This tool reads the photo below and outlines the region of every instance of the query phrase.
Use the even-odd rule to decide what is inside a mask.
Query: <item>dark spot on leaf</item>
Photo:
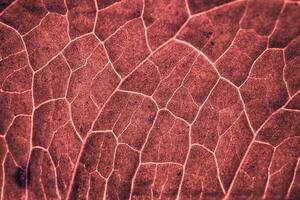
[[[213,47],[215,44],[214,42],[210,42],[210,43]]]
[[[133,18],[136,18],[140,16],[141,12],[138,10],[133,13]]]
[[[26,167],[17,167],[15,173],[15,182],[17,186],[21,188],[25,188],[27,183],[28,186],[30,184],[31,176],[29,169],[26,172]]]
[[[203,35],[207,38],[209,38],[212,34],[212,32],[210,30],[209,32],[203,31]]]
[[[4,10],[8,5],[12,3],[12,0],[4,0],[0,2],[0,11]]]
[[[84,128],[85,127],[80,127],[80,133],[83,133],[85,131]]]

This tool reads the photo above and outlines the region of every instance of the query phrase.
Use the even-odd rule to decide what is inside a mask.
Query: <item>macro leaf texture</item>
[[[293,0],[15,0],[0,0],[0,200],[86,200],[153,200],[207,200],[261,200],[300,200],[300,2]]]

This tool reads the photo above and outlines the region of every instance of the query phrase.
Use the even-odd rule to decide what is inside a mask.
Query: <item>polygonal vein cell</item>
[[[127,146],[125,145],[119,145],[117,148],[115,156],[114,168],[112,173],[108,180],[107,185],[106,199],[112,200],[115,199],[127,199],[129,198],[132,182],[133,177],[137,169],[139,162],[139,154]]]
[[[218,165],[221,180],[226,191],[228,189],[234,177],[237,172],[239,166],[253,137],[253,133],[252,133],[246,118],[245,113],[243,113],[232,125],[231,127],[226,130],[224,134],[220,137],[218,145],[217,145],[215,153]]]
[[[270,177],[268,186],[266,189],[266,197],[271,197],[282,198],[284,199],[288,192],[289,187],[292,183],[295,168],[300,155],[300,147],[299,149],[300,141],[300,137],[293,137],[295,138],[290,138],[281,143],[275,150],[270,168]]]
[[[58,191],[61,197],[64,198],[66,197],[69,187],[71,183],[72,175],[76,162],[82,143],[80,139],[73,126],[71,120],[69,122],[57,130],[54,135],[48,150],[54,163],[55,169],[57,176],[56,178]],[[70,170],[64,170],[68,168]]]
[[[177,32],[188,18],[188,14],[185,2],[184,0],[173,0],[161,1],[155,0],[157,1],[145,1],[145,7],[143,15],[143,19],[145,23],[148,39],[149,45],[152,50],[156,49],[165,42],[176,34]]]
[[[186,158],[189,147],[189,128],[187,124],[182,120],[178,119],[174,117],[167,111],[160,111],[152,129],[147,140],[144,148],[142,152],[142,162],[175,162],[179,164],[183,164]]]
[[[34,173],[33,174],[31,178],[31,183],[28,187],[28,198],[33,199],[40,199],[45,197],[48,198],[53,199],[58,198],[58,195],[56,191],[57,184],[56,183],[56,178],[54,166],[51,158],[48,151],[47,151],[40,149],[33,149],[31,153],[31,156],[29,162],[29,170]]]
[[[112,97],[106,105],[99,116],[94,125],[94,130],[112,130],[120,142],[126,143],[136,149],[140,149],[146,140],[147,134],[153,123],[157,110],[154,102],[150,98],[135,94],[126,93],[122,92],[116,92]]]
[[[275,29],[270,38],[270,47],[275,48],[283,48],[287,46],[292,40],[299,36],[300,32],[300,30],[299,26],[294,26],[292,23],[299,24],[300,22],[300,8],[298,3],[292,2],[287,2],[285,7],[280,17],[277,25]]]
[[[30,149],[30,145],[31,123],[31,118],[28,116],[19,116],[14,119],[13,123],[8,130],[5,138],[7,143],[8,148],[14,158],[14,159],[19,166],[26,166],[27,161],[29,156]]]
[[[23,44],[20,35],[16,31],[9,27],[3,24],[0,24],[0,38],[1,42],[0,47],[0,79],[1,89],[8,92],[16,92],[21,93],[27,91],[31,89],[31,83],[33,75],[27,59],[27,55],[25,51],[25,48]]]
[[[284,105],[287,100],[288,96],[287,89],[284,83],[283,78],[283,70],[284,64],[283,55],[281,50],[270,49],[270,50],[265,51],[253,66],[250,76],[245,83],[241,87],[241,94],[243,99],[245,103],[247,113],[249,117],[251,124],[255,130],[259,128],[266,119],[275,111],[279,108]]]
[[[266,36],[270,34],[275,27],[276,23],[276,21],[279,17],[280,12],[284,4],[282,0],[276,1],[262,0],[258,1],[254,0],[249,0],[251,1],[248,1],[247,9],[245,12],[245,14],[241,23],[241,28],[246,29],[254,29],[256,33]]]
[[[164,64],[160,66],[158,64],[158,69],[162,71],[162,76],[165,76],[158,86],[153,95],[153,97],[157,103],[160,108],[165,107],[167,103],[170,99],[175,91],[180,86],[193,64],[197,56],[197,52],[188,47],[187,50],[185,46],[179,46],[175,49],[179,51],[174,55],[174,57],[169,58],[163,49],[160,56],[158,51],[157,54],[150,58],[155,64],[159,61],[169,60],[166,62],[161,62]],[[170,44],[170,48],[175,45],[177,44]],[[165,50],[170,51],[171,49],[167,49]],[[179,54],[176,58],[175,55],[177,54]],[[186,50],[186,54],[183,54]],[[170,69],[166,68],[170,66]]]
[[[76,40],[67,47],[64,52],[63,52],[70,66],[74,71],[72,72],[68,86],[67,99],[71,104],[71,116],[77,131],[79,132],[82,137],[85,137],[87,133],[91,128],[92,124],[96,117],[99,109],[103,106],[107,99],[117,86],[120,80],[110,64],[108,64],[108,58],[106,57],[104,47],[96,41],[96,37],[89,35],[77,40]],[[78,62],[74,62],[75,58]]]
[[[218,8],[218,9],[203,13],[192,18],[189,21],[179,34],[178,39],[186,41],[200,50],[208,56],[210,60],[214,61],[221,56],[223,52],[227,49],[234,38],[236,34],[240,27],[239,22],[244,12],[246,6],[246,2],[237,2],[229,6]]]
[[[22,43],[21,38],[16,31],[11,28],[10,28],[4,24],[0,24],[0,38],[1,42],[0,49],[0,58],[2,59],[7,57],[18,52],[19,52],[24,49],[24,47]]]
[[[70,102],[74,101],[74,100],[79,94],[83,94],[88,93],[91,89],[91,85],[95,76],[102,72],[106,65],[108,61],[106,55],[105,57],[104,49],[102,45],[94,46],[95,48],[93,52],[92,49],[86,49],[85,45],[89,46],[89,43],[87,43],[82,47],[76,45],[72,48],[68,49],[69,46],[66,48],[64,54],[70,66],[74,71],[72,72],[68,86],[67,96],[67,100]],[[74,62],[75,57],[79,62]]]
[[[140,166],[136,175],[135,179],[133,183],[132,198],[135,199],[139,199],[144,198],[151,199],[151,195],[152,196],[157,199],[161,198],[162,199],[175,199],[179,191],[179,186],[183,173],[183,167],[175,164],[146,164]],[[160,186],[163,185],[163,187]]]
[[[134,70],[135,67],[141,62],[149,55],[150,51],[147,47],[144,27],[141,19],[134,19],[128,23],[120,29],[113,35],[104,42],[105,47],[107,50],[108,55],[117,72],[123,77],[127,75]]]
[[[46,148],[48,148],[50,144],[53,137],[54,133],[70,119],[70,112],[69,107],[66,101],[67,100],[55,100],[43,104],[35,110],[34,114],[33,115],[33,133],[32,138],[33,146],[40,146]]]
[[[17,72],[23,71],[23,70],[28,64],[26,53],[27,52],[20,52],[20,53],[13,55],[3,59],[0,61],[1,71],[0,81],[1,85],[1,89],[10,91],[11,90],[13,85],[9,83],[13,76],[15,76]],[[19,89],[24,88],[28,89],[28,85],[26,84],[17,84],[19,85]],[[19,82],[21,81],[19,80],[15,80]]]
[[[251,196],[256,197],[260,197],[264,194],[264,190],[267,183],[268,177],[268,169],[272,159],[273,152],[273,148],[265,144],[253,143],[248,152],[240,170],[237,173],[237,175],[229,194],[230,199],[243,198]]]
[[[284,69],[284,79],[286,80],[288,89],[290,95],[294,95],[300,88],[300,75],[299,71],[300,63],[300,37],[297,37],[297,38],[291,41],[284,51],[285,53],[286,65]]]
[[[239,117],[243,109],[241,100],[239,96],[236,88],[226,81],[220,80],[201,109],[192,127],[191,132],[191,137],[192,143],[204,145],[204,146],[213,151],[215,150],[216,146],[221,135],[225,133],[226,130],[230,128]]]
[[[97,194],[103,197],[105,186],[105,179],[109,177],[113,169],[114,158],[112,155],[114,154],[116,147],[116,141],[114,137],[112,132],[93,132],[88,138],[85,144],[84,143],[84,148],[80,158],[79,163],[76,170],[75,179],[73,183],[72,188],[71,198],[79,198],[86,195],[93,196]]]
[[[100,9],[98,13],[96,25],[95,29],[95,33],[99,38],[99,39],[103,41],[110,37],[111,36],[118,30],[127,23],[128,23],[141,16],[143,5],[143,1],[141,0],[126,0],[114,4],[105,9]],[[107,1],[108,2],[102,1],[97,3],[99,8],[100,8],[106,5],[104,4],[111,4],[111,2]]]
[[[42,0],[33,1],[29,0],[19,0],[21,1],[14,2],[10,8],[4,11],[0,17],[0,21],[5,23],[11,26],[16,29],[19,33],[23,35],[24,34],[31,30],[40,23],[41,20],[46,16],[47,12],[45,8]]]
[[[94,35],[90,34],[74,40],[64,49],[63,54],[72,70],[75,70],[79,68],[85,64],[88,58],[94,51],[96,52],[95,48],[97,47],[98,43],[98,41]]]
[[[96,15],[96,8],[95,1],[91,0],[84,0],[86,1],[80,0],[75,0],[71,1],[66,1],[66,3],[68,11],[67,18],[68,16],[69,28],[69,33],[71,38],[75,38],[90,32],[93,30],[94,23]]]
[[[67,20],[65,17],[55,13],[50,13],[42,20],[41,24],[24,36],[24,40],[27,50],[29,57],[30,63],[33,69],[37,70],[41,68],[51,60],[51,58],[58,54],[68,43],[69,41],[67,30]]]
[[[222,198],[224,194],[223,194],[220,183],[217,176],[217,167],[212,154],[204,148],[200,146],[192,146],[190,150],[189,156],[186,164],[185,175],[183,179],[182,186],[181,190],[179,194],[180,199],[197,199],[201,197],[208,198],[212,196],[218,198]]]
[[[11,125],[12,122],[15,116],[23,114],[24,115],[31,115],[33,106],[31,90],[26,92],[18,93],[10,93],[0,92],[0,106],[1,110],[0,115],[0,133],[1,135],[5,135],[5,134]]]
[[[160,74],[156,66],[152,62],[148,61],[146,61],[136,70],[127,78],[124,81],[121,86],[121,90],[122,89],[130,91],[137,92],[150,96],[154,93],[160,81],[161,81]]]
[[[253,63],[261,53],[265,50],[267,45],[267,41],[266,37],[259,36],[254,31],[242,30],[238,32],[233,42],[233,43],[225,53],[216,63],[216,67],[220,73],[223,77],[229,80],[236,85],[239,86],[247,79]]]
[[[300,124],[298,123],[293,123],[300,120],[300,114],[297,112],[287,111],[281,110],[272,116],[263,127],[259,132],[256,138],[260,141],[269,143],[274,146],[277,146],[286,140],[286,139],[295,137],[300,136]]]
[[[41,70],[37,72],[34,76],[34,86],[33,91],[35,103],[35,105],[39,105],[44,102],[52,99],[65,97],[67,90],[68,82],[68,78],[71,72],[64,58],[60,55],[54,59],[47,65]]]
[[[189,72],[184,79],[181,86],[174,92],[172,97],[168,103],[167,108],[175,115],[184,119],[190,123],[194,120],[197,114],[199,108],[207,97],[209,93],[219,78],[217,73],[213,67],[203,55],[199,55],[194,62]]]

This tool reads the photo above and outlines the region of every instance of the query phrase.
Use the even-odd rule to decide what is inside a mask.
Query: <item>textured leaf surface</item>
[[[92,199],[124,200],[171,199],[183,200],[190,199],[300,199],[300,2],[290,0],[21,0],[13,1],[0,1],[0,200],[37,199]]]

